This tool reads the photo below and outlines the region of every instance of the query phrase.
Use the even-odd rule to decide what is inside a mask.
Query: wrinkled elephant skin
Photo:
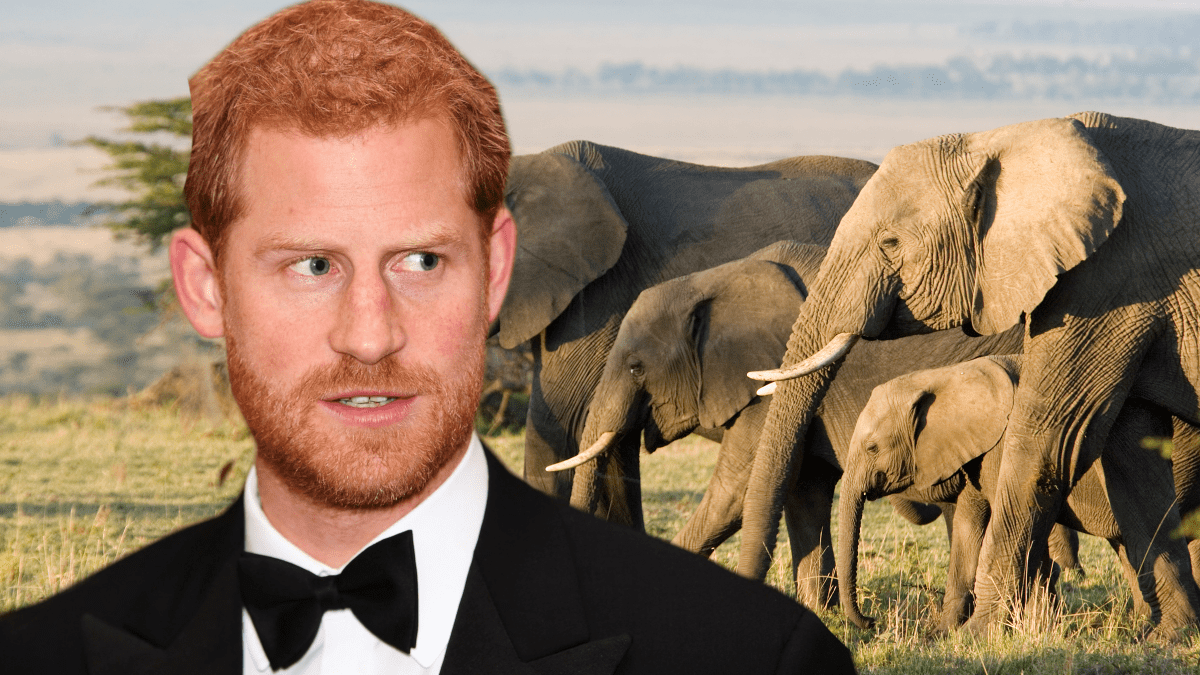
[[[798,157],[747,168],[708,167],[643,155],[579,140],[513,159],[506,198],[518,229],[518,250],[507,298],[492,331],[508,349],[531,339],[536,363],[526,431],[525,478],[537,488],[567,499],[572,475],[547,473],[544,467],[577,454],[587,408],[624,313],[642,290],[663,281],[745,256],[770,243],[785,239],[827,246],[839,220],[876,167],[865,161],[822,156]],[[617,520],[629,520],[640,499],[636,481],[614,486],[601,510]],[[619,460],[633,458],[636,470],[637,444],[627,440],[617,454]]]
[[[1196,340],[1200,291],[1200,210],[1194,207],[1200,188],[1200,133],[1095,112],[1026,123],[978,133],[949,135],[893,149],[843,219],[790,338],[784,365],[798,363],[841,333],[884,339],[960,326],[980,334],[997,333],[1026,319],[1025,362],[1006,432],[991,522],[983,541],[975,592],[977,605],[968,627],[978,631],[1003,624],[1008,607],[1018,602],[1040,560],[1028,555],[1033,542],[1044,540],[1063,505],[1067,490],[1083,470],[1081,458],[1096,455],[1130,391],[1192,425],[1200,421],[1200,347]],[[837,369],[837,365],[779,384],[761,439],[748,491],[770,507],[744,514],[744,528],[772,545],[783,500],[782,481],[803,451],[794,452]],[[742,547],[738,572],[755,577],[765,572],[766,552]],[[1118,521],[1124,506],[1113,500]]]
[[[1020,374],[1020,356],[982,358],[951,366],[915,372],[877,386],[857,422],[846,461],[839,506],[838,577],[843,581],[841,599],[847,617],[862,628],[872,622],[861,614],[857,600],[857,549],[864,500],[900,493],[917,500],[955,502],[953,533],[940,631],[954,629],[971,615],[972,594],[981,543],[985,534],[1002,456],[999,442],[1005,432]],[[1186,544],[1174,538],[1155,534],[1175,530],[1180,522],[1171,462],[1139,447],[1144,437],[1164,437],[1172,434],[1172,421],[1166,412],[1131,397],[1115,421],[1102,457],[1084,457],[1086,468],[1068,496],[1054,532],[1061,536],[1063,524],[1108,540],[1118,554],[1132,587],[1133,597],[1143,604],[1159,635],[1170,638],[1197,621],[1197,587],[1190,570]],[[1115,502],[1128,504],[1119,523],[1111,505]],[[1054,575],[1045,558],[1040,577],[1050,579]],[[1191,494],[1199,485],[1180,485],[1179,494]],[[1136,573],[1129,561],[1140,561]]]
[[[580,447],[612,449],[621,439],[642,437],[649,452],[695,431],[722,441],[716,467],[702,500],[673,541],[678,545],[706,556],[740,528],[745,492],[761,426],[771,402],[754,394],[758,385],[744,376],[745,371],[779,363],[791,325],[804,300],[807,280],[814,279],[826,248],[783,241],[767,247],[745,258],[664,282],[644,291],[624,317],[589,410]],[[830,532],[831,505],[843,455],[859,412],[875,385],[915,368],[940,366],[991,353],[1008,353],[1020,348],[1021,338],[1017,331],[986,338],[968,338],[956,330],[897,341],[866,344],[854,354],[833,385],[827,404],[809,435],[810,452],[792,480],[785,511],[798,598],[811,607],[836,602]],[[627,476],[603,454],[577,467],[571,501],[580,509],[596,512],[606,480],[624,481]],[[897,500],[897,511],[914,522],[929,522],[932,517],[910,502]]]

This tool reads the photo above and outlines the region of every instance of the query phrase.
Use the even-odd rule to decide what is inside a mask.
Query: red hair
[[[245,203],[239,187],[240,172],[252,128],[294,130],[312,137],[348,136],[378,125],[395,125],[425,118],[446,119],[454,129],[464,170],[465,197],[488,229],[502,202],[511,151],[495,88],[429,23],[399,8],[364,0],[316,0],[286,8],[244,32],[189,80],[193,109],[193,141],[185,190],[194,228],[203,236],[219,259],[227,227],[244,213]]]

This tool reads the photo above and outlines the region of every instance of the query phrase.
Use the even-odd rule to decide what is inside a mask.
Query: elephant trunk
[[[861,487],[861,481],[844,478],[838,507],[839,513],[838,549],[836,561],[841,603],[844,613],[849,620],[861,628],[868,629],[874,626],[874,619],[861,614],[857,593],[857,569],[860,529],[865,500],[865,493]]]
[[[574,457],[546,468],[549,472],[575,468],[570,501],[575,508],[630,526],[640,522],[640,497],[636,505],[619,503],[629,486],[623,486],[625,474],[633,468],[622,465],[629,459],[621,456],[622,446],[636,441],[643,416],[644,394],[618,377],[610,377],[607,369],[592,399],[581,439],[581,447],[587,448]]]
[[[600,439],[579,455],[560,464],[567,464],[587,455],[591,457],[581,460],[576,468],[573,480],[570,504],[574,507],[588,513],[597,514],[600,510],[600,498],[602,490],[602,481],[604,473],[601,469],[611,463],[605,453],[615,445],[619,437],[617,433],[610,431],[602,433]],[[546,470],[555,470],[552,466]]]
[[[859,278],[869,278],[872,267],[865,256],[853,251],[864,247],[840,230],[834,239],[847,238],[842,247],[852,251],[841,255],[832,244],[811,291],[794,324],[781,370],[788,371],[805,360],[811,366],[810,354],[826,351],[815,361],[823,366],[813,372],[777,383],[755,456],[745,500],[742,540],[737,573],[759,581],[765,578],[776,543],[786,489],[803,459],[805,436],[842,362],[841,358],[861,336],[871,337],[879,333],[891,312],[895,299],[890,293],[893,284],[853,283]]]
[[[600,508],[599,500],[601,487],[599,483],[601,476],[597,470],[597,466],[601,459],[584,463],[576,468],[573,478],[570,502],[572,506],[585,512],[595,514]]]
[[[742,546],[740,550],[737,572],[745,578],[764,580],[777,542],[778,531],[787,489],[794,471],[801,464],[804,437],[821,401],[840,365],[836,365],[798,379],[782,382],[772,401],[759,442],[747,488],[743,518]]]

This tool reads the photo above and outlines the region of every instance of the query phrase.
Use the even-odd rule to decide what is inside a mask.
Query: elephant
[[[518,248],[505,304],[489,331],[508,349],[531,340],[534,362],[525,444],[525,477],[529,483],[545,492],[569,499],[572,473],[549,474],[543,468],[576,454],[588,406],[624,314],[642,290],[666,280],[739,258],[782,238],[827,246],[839,220],[877,166],[867,161],[823,156],[794,157],[747,168],[723,168],[691,164],[576,140],[539,153],[513,157],[505,198],[518,230]],[[601,516],[641,528],[639,483],[627,482],[600,509]],[[620,448],[621,461],[632,461],[635,480],[638,443],[629,441]]]
[[[779,363],[791,323],[803,303],[808,280],[814,279],[827,248],[783,240],[736,261],[657,284],[641,293],[624,317],[587,413],[582,445],[589,449],[559,467],[576,467],[572,503],[583,511],[595,511],[605,483],[624,484],[630,477],[625,464],[596,467],[625,438],[636,444],[640,435],[648,452],[694,432],[721,442],[717,465],[703,499],[673,541],[681,547],[707,556],[740,527],[744,495],[758,437],[770,400],[755,395],[756,385],[744,376],[745,370]],[[880,342],[859,351],[839,375],[808,439],[811,450],[788,492],[786,511],[798,599],[814,608],[836,603],[830,530],[833,494],[854,425],[874,386],[913,369],[956,363],[983,354],[1008,353],[1021,348],[1018,330],[986,338],[968,338],[958,330],[888,343]],[[906,500],[892,502],[902,516],[921,525],[934,519],[940,512]]]
[[[1200,318],[1198,314],[1200,246],[1200,133],[1091,111],[1066,117],[1024,122],[984,132],[947,135],[892,149],[844,217],[795,323],[780,370],[750,374],[778,385],[756,452],[746,499],[764,507],[746,511],[738,569],[745,576],[762,578],[774,546],[787,480],[806,452],[802,442],[844,355],[860,338],[882,340],[956,327],[973,334],[992,334],[1023,324],[1025,365],[1006,432],[991,523],[984,535],[974,589],[976,606],[967,628],[978,633],[1003,624],[1009,607],[1019,604],[1067,492],[1083,471],[1082,457],[1096,456],[1126,398],[1134,394],[1194,426],[1200,419]],[[1123,504],[1113,503],[1114,515],[1124,528]]]
[[[857,560],[859,533],[864,501],[899,494],[923,501],[955,503],[951,549],[940,631],[950,631],[969,617],[980,544],[987,528],[1003,454],[1001,440],[1007,429],[1020,376],[1021,356],[990,356],[940,368],[912,372],[877,386],[857,421],[846,459],[839,501],[837,570],[842,583],[841,603],[847,618],[862,628],[870,627],[874,621],[862,615],[857,602]],[[1186,545],[1169,534],[1181,524],[1171,463],[1157,454],[1141,448],[1142,438],[1170,436],[1173,422],[1164,411],[1131,397],[1117,416],[1101,456],[1080,458],[1086,466],[1057,516],[1056,533],[1064,525],[1108,540],[1120,557],[1137,604],[1144,604],[1158,636],[1174,636],[1182,627],[1196,623],[1200,600]],[[1136,505],[1135,516],[1119,526],[1110,503],[1123,500]],[[1180,485],[1180,492],[1194,492],[1196,485]],[[1136,572],[1130,561],[1139,561]]]

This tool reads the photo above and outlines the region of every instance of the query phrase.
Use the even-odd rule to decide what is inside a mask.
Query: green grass
[[[173,407],[130,407],[121,401],[101,400],[89,402],[0,397],[0,598],[0,612],[34,602],[164,534],[219,511],[235,498],[252,458],[253,446],[241,422],[182,419]],[[864,612],[879,620],[875,631],[862,631],[845,622],[839,609],[818,612],[822,619],[852,650],[863,673],[1030,673],[1200,673],[1200,638],[1194,632],[1175,644],[1151,644],[1137,639],[1145,627],[1132,619],[1130,595],[1106,541],[1081,536],[1081,558],[1087,576],[1067,574],[1059,586],[1061,603],[1033,602],[1011,630],[980,638],[961,632],[940,639],[930,634],[940,609],[948,556],[942,522],[919,528],[894,515],[885,501],[868,503],[864,517],[860,564],[860,591]],[[670,540],[700,501],[716,459],[717,445],[694,436],[643,457],[642,474],[647,530],[655,536]],[[523,462],[523,439],[508,431],[486,441],[518,475]],[[793,597],[786,532],[783,528],[768,582]],[[739,536],[719,547],[713,559],[729,568],[735,565]]]

